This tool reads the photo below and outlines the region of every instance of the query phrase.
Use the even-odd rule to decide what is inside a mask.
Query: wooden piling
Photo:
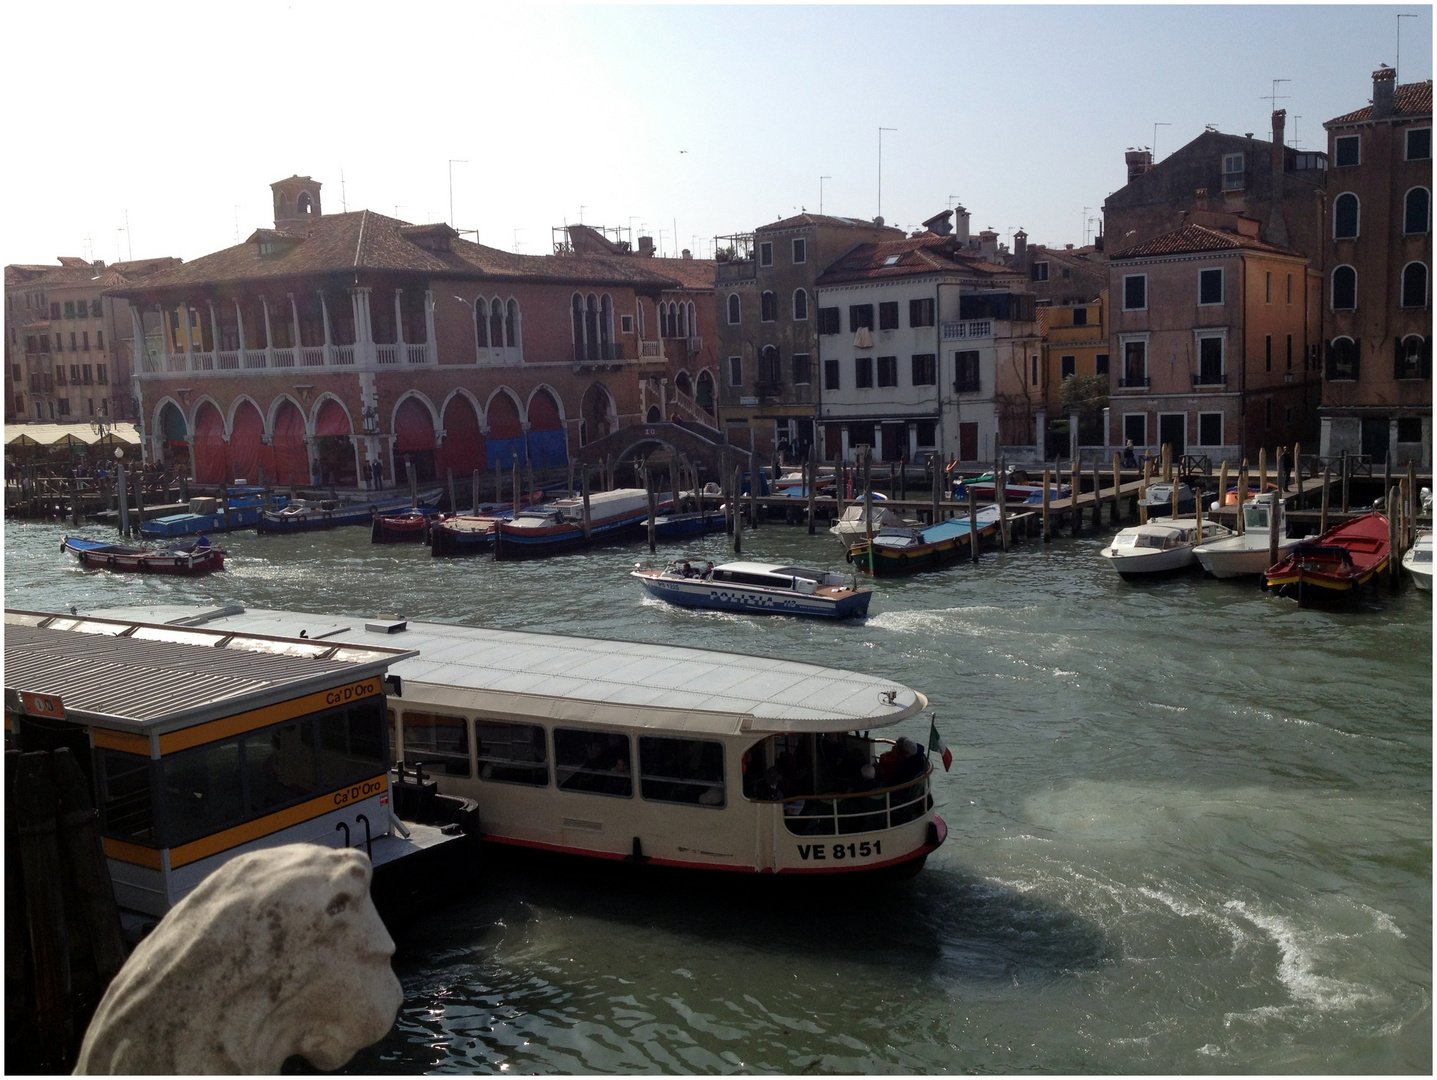
[[[124,465],[117,465],[117,471],[116,492],[118,497],[118,520],[120,536],[124,536],[128,533],[130,524],[130,516],[128,502],[128,476]]]
[[[1342,511],[1345,515],[1349,510],[1349,497],[1350,463],[1348,452],[1344,450],[1341,455],[1341,501]]]
[[[1120,505],[1121,499],[1121,455],[1114,452],[1112,469],[1113,483],[1113,489],[1111,515],[1111,522],[1115,525],[1119,523],[1121,516],[1121,509]]]
[[[904,459],[900,458],[897,467],[899,471],[899,496],[901,500],[906,501],[907,496],[906,485],[906,467]]]
[[[1246,459],[1244,459],[1239,469],[1238,478],[1238,500],[1235,532],[1239,535],[1245,535],[1245,521],[1242,511],[1242,504],[1245,500],[1248,480]]]
[[[1387,496],[1385,503],[1387,514],[1389,537],[1389,556],[1386,569],[1387,584],[1391,590],[1396,591],[1398,578],[1397,573],[1400,562],[1398,551],[1399,545],[1396,507],[1399,501],[1399,490],[1395,486],[1386,488]]]
[[[586,545],[590,542],[592,533],[592,526],[589,477],[589,468],[586,462],[581,469],[581,493],[583,505],[583,531]]]
[[[742,478],[742,464],[735,466],[732,480],[733,488],[733,498],[730,500],[734,508],[733,549],[735,554],[741,553],[743,525],[739,500],[741,494]]]
[[[1161,447],[1161,455],[1162,477],[1164,481],[1169,482],[1173,480],[1173,472],[1172,449],[1171,444],[1165,443]]]
[[[1218,505],[1221,509],[1226,506],[1226,500],[1228,484],[1228,463],[1225,457],[1221,463],[1220,470],[1218,494]],[[1239,506],[1239,514],[1242,513]]]
[[[134,470],[135,494],[135,515],[132,522],[132,531],[134,535],[140,535],[144,518],[144,464],[138,464]]]
[[[758,527],[758,498],[761,472],[760,459],[756,453],[750,453],[750,491],[749,495],[750,527],[756,531]]]
[[[571,498],[574,492],[574,461],[571,455],[568,460],[567,479],[567,486],[566,490]]]
[[[417,473],[412,460],[406,458],[405,463],[405,472],[411,500],[411,508],[417,507],[418,503],[417,496]]]
[[[1407,471],[1407,484],[1406,501],[1404,505],[1405,519],[1407,526],[1406,546],[1410,547],[1415,543],[1418,496],[1417,491],[1415,467],[1415,462],[1409,459]]]
[[[1093,525],[1095,532],[1101,527],[1101,509],[1102,503],[1100,495],[1101,490],[1099,466],[1095,463],[1092,469],[1093,491],[1094,496],[1093,505]]]
[[[219,497],[220,510],[222,519],[222,531],[226,532],[230,532],[229,501],[228,486],[224,484],[220,484],[218,493]]]
[[[1325,534],[1328,530],[1329,511],[1331,488],[1331,473],[1330,466],[1324,466],[1319,535]]]
[[[807,480],[807,501],[808,531],[809,535],[814,535],[816,531],[816,502],[817,470],[818,466],[816,446],[810,448],[809,454]]]
[[[976,488],[972,485],[968,485],[968,503],[970,531],[968,536],[972,560],[976,565],[979,559]]]
[[[1303,486],[1301,460],[1301,442],[1295,442],[1292,449],[1293,467],[1293,476],[1296,492],[1296,505],[1299,510],[1302,506]]]
[[[517,519],[521,505],[519,465],[517,455],[512,458],[512,510],[513,518]]]
[[[1275,496],[1269,500],[1268,567],[1275,566],[1279,560],[1279,553],[1281,533],[1281,523],[1283,502],[1280,496]]]
[[[605,477],[605,490],[611,490],[615,489],[613,456],[610,454],[605,457],[606,464]]]
[[[935,452],[929,456],[929,465],[931,469],[931,486],[932,506],[929,524],[936,524],[939,519],[943,472],[939,456]]]
[[[647,524],[647,536],[648,544],[651,555],[656,553],[656,497],[653,474],[646,468],[644,472],[644,484],[646,492],[648,509]]]
[[[458,514],[457,502],[455,494],[453,471],[452,467],[446,467],[446,476],[448,500],[448,509],[450,514]]]
[[[1151,479],[1151,469],[1152,463],[1149,457],[1145,455],[1143,466],[1143,471],[1139,494],[1139,524],[1145,524],[1148,519],[1148,510],[1145,504],[1148,486]]]
[[[1259,480],[1258,493],[1264,493],[1267,489],[1267,457],[1266,448],[1259,448],[1258,463],[1258,472]]]
[[[480,499],[480,473],[477,468],[473,471],[471,483],[471,491],[472,513],[476,515],[479,513]],[[572,462],[571,464],[571,478],[572,476]]]
[[[995,498],[999,512],[999,531],[1000,547],[1005,553],[1008,549],[1008,518],[1006,500],[1006,475],[1001,468],[995,472]]]
[[[1081,478],[1078,459],[1075,455],[1070,462],[1070,485],[1071,489],[1070,506],[1072,517],[1072,536],[1077,537],[1080,531],[1081,523],[1081,510],[1078,499],[1081,488]]]
[[[1177,482],[1173,482],[1170,487],[1171,495],[1171,517],[1174,519],[1178,518],[1180,507],[1180,487]]]
[[[1052,476],[1051,470],[1045,467],[1043,478],[1042,507],[1042,526],[1044,543],[1050,543],[1052,538],[1050,519],[1051,488]]]

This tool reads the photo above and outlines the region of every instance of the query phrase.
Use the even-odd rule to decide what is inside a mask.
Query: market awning
[[[5,446],[41,446],[110,445],[114,444],[139,445],[141,436],[133,423],[74,423],[70,424],[38,424],[10,425],[5,428]]]

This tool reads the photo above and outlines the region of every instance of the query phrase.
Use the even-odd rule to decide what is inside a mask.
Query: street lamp
[[[373,405],[366,405],[362,410],[362,418],[365,435],[374,435],[378,433],[378,409]]]

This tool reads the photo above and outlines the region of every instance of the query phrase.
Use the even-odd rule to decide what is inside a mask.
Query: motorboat
[[[459,514],[437,517],[431,521],[429,528],[429,543],[432,556],[465,556],[485,553],[493,550],[495,527],[502,521],[512,518],[512,509],[499,513]]]
[[[1171,481],[1157,481],[1149,483],[1145,493],[1137,501],[1137,506],[1146,508],[1149,514],[1173,514],[1173,491],[1176,486],[1178,499],[1177,512],[1179,516],[1194,513],[1196,508],[1196,498],[1193,491],[1186,483]]]
[[[79,537],[66,536],[62,541],[60,549],[76,556],[82,566],[111,570],[184,575],[198,575],[222,569],[226,555],[224,550],[197,541],[187,544],[176,544],[160,549],[119,544]]]
[[[1041,500],[1043,488],[1041,475],[1035,483],[1025,470],[1009,467],[1003,475],[1005,501],[1023,503]],[[995,473],[990,472],[980,476],[956,481],[954,485],[954,497],[961,502],[971,494],[981,501],[991,501],[997,498],[998,477]],[[1050,488],[1050,497],[1057,498],[1067,497],[1066,492],[1059,493],[1060,484]]]
[[[1265,582],[1268,589],[1297,599],[1300,605],[1340,600],[1350,597],[1356,589],[1388,566],[1390,558],[1390,521],[1382,512],[1373,511],[1335,526],[1313,540],[1299,543],[1280,561],[1265,572]]]
[[[1264,494],[1250,500],[1241,507],[1245,531],[1202,543],[1195,548],[1194,552],[1205,571],[1218,578],[1229,578],[1247,575],[1262,575],[1272,564],[1270,541],[1270,502],[1274,495]],[[1303,540],[1285,536],[1278,536],[1278,555],[1279,559]]]
[[[256,529],[260,534],[287,532],[314,531],[349,525],[370,525],[377,514],[392,515],[408,508],[413,500],[409,494],[399,496],[383,496],[365,500],[297,499],[280,509],[261,509],[256,522]],[[436,503],[442,494],[442,489],[418,493],[418,501],[420,505]]]
[[[430,522],[440,513],[434,506],[410,506],[391,514],[375,514],[371,522],[371,539],[372,543],[423,542],[427,539]]]
[[[1180,571],[1198,565],[1195,546],[1229,536],[1231,531],[1216,522],[1179,517],[1150,519],[1148,523],[1125,527],[1099,553],[1118,574],[1126,579]]]
[[[1423,531],[1418,534],[1412,547],[1403,555],[1402,564],[1412,578],[1417,590],[1432,593],[1433,542],[1433,532]]]
[[[872,591],[859,588],[847,577],[820,569],[753,562],[734,562],[717,565],[703,559],[677,559],[661,569],[641,568],[631,572],[651,595],[674,605],[704,609],[844,618],[866,615]]]
[[[976,512],[977,536],[973,534],[968,514],[951,518],[929,526],[884,527],[870,541],[865,537],[851,546],[847,558],[859,570],[877,576],[911,572],[937,567],[971,555],[971,545],[996,535],[1001,519],[1000,507],[990,506]]]
[[[829,532],[838,538],[846,549],[861,541],[866,541],[870,531],[876,533],[885,528],[910,528],[918,526],[918,522],[905,519],[898,513],[881,505],[882,495],[873,492],[874,503],[868,509],[862,500],[847,507],[839,517],[833,519]]]
[[[889,677],[779,658],[763,647],[745,653],[409,620],[262,610],[210,604],[145,607],[147,620],[184,635],[250,634],[327,651],[337,659],[348,650],[404,649],[405,656],[389,665],[396,690],[361,698],[365,719],[382,733],[386,708],[392,717],[387,756],[411,771],[419,764],[439,794],[475,800],[485,843],[604,860],[637,868],[674,867],[757,876],[909,877],[948,836],[930,790],[936,760],[894,726],[935,730],[926,695]],[[353,811],[316,790],[315,814],[346,808],[354,840]],[[377,796],[385,794],[382,769],[362,774]],[[366,812],[381,830],[389,820],[383,806]],[[295,748],[329,746],[329,742],[295,740]],[[162,777],[139,793],[165,791]],[[864,776],[864,765],[873,765],[878,783]],[[332,823],[325,842],[339,842]],[[385,743],[364,743],[380,755]],[[252,784],[265,770],[251,769]]]

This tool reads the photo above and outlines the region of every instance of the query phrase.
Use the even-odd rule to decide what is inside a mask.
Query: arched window
[[[1420,308],[1427,306],[1428,274],[1426,264],[1419,262],[1411,262],[1404,267],[1402,274],[1401,308]]]
[[[1333,206],[1333,237],[1340,239],[1357,237],[1359,230],[1359,215],[1360,209],[1358,197],[1354,193],[1344,192],[1337,197]]]
[[[727,311],[728,323],[731,325],[737,325],[741,322],[740,313],[740,299],[737,293],[729,295],[727,302]]]
[[[1397,341],[1396,346],[1395,379],[1431,379],[1431,339],[1413,333]]]
[[[1352,310],[1356,308],[1357,292],[1357,278],[1355,269],[1347,264],[1334,269],[1331,281],[1331,309],[1336,310]]]
[[[1346,337],[1338,337],[1329,342],[1327,349],[1327,369],[1326,376],[1329,381],[1349,381],[1358,379],[1360,367],[1360,346],[1354,339]]]
[[[678,318],[677,337],[685,338],[689,337],[688,316],[687,305],[682,303],[676,304]]]
[[[689,337],[698,337],[698,326],[696,316],[696,308],[694,302],[688,302],[686,306],[688,315]]]
[[[764,291],[761,295],[761,321],[766,322],[776,321],[776,295],[771,291]]]
[[[519,347],[519,306],[517,300],[512,298],[507,302],[506,309],[505,328],[507,345],[511,348]]]
[[[806,290],[800,288],[795,291],[793,295],[793,317],[794,321],[806,321],[808,317],[808,298]]]
[[[307,216],[312,213],[312,201],[310,196],[307,192],[303,192],[298,196],[296,207],[299,214]]]
[[[572,338],[574,361],[584,360],[586,342],[585,307],[583,297],[576,293],[572,296],[571,305]]]
[[[605,347],[605,355],[603,359],[615,359],[611,345],[613,338],[613,309],[611,296],[606,293],[601,296],[600,321],[600,339]]]
[[[1430,191],[1420,186],[1407,191],[1404,202],[1404,235],[1425,234],[1430,231]]]
[[[762,350],[760,354],[758,381],[767,388],[776,389],[781,381],[780,360],[779,350],[774,345],[767,345]]]
[[[475,317],[476,348],[485,349],[489,347],[488,321],[487,313],[488,309],[488,302],[482,298],[477,298],[472,305]]]
[[[502,347],[507,344],[504,334],[504,307],[500,299],[494,298],[490,306],[490,338],[492,347]]]

